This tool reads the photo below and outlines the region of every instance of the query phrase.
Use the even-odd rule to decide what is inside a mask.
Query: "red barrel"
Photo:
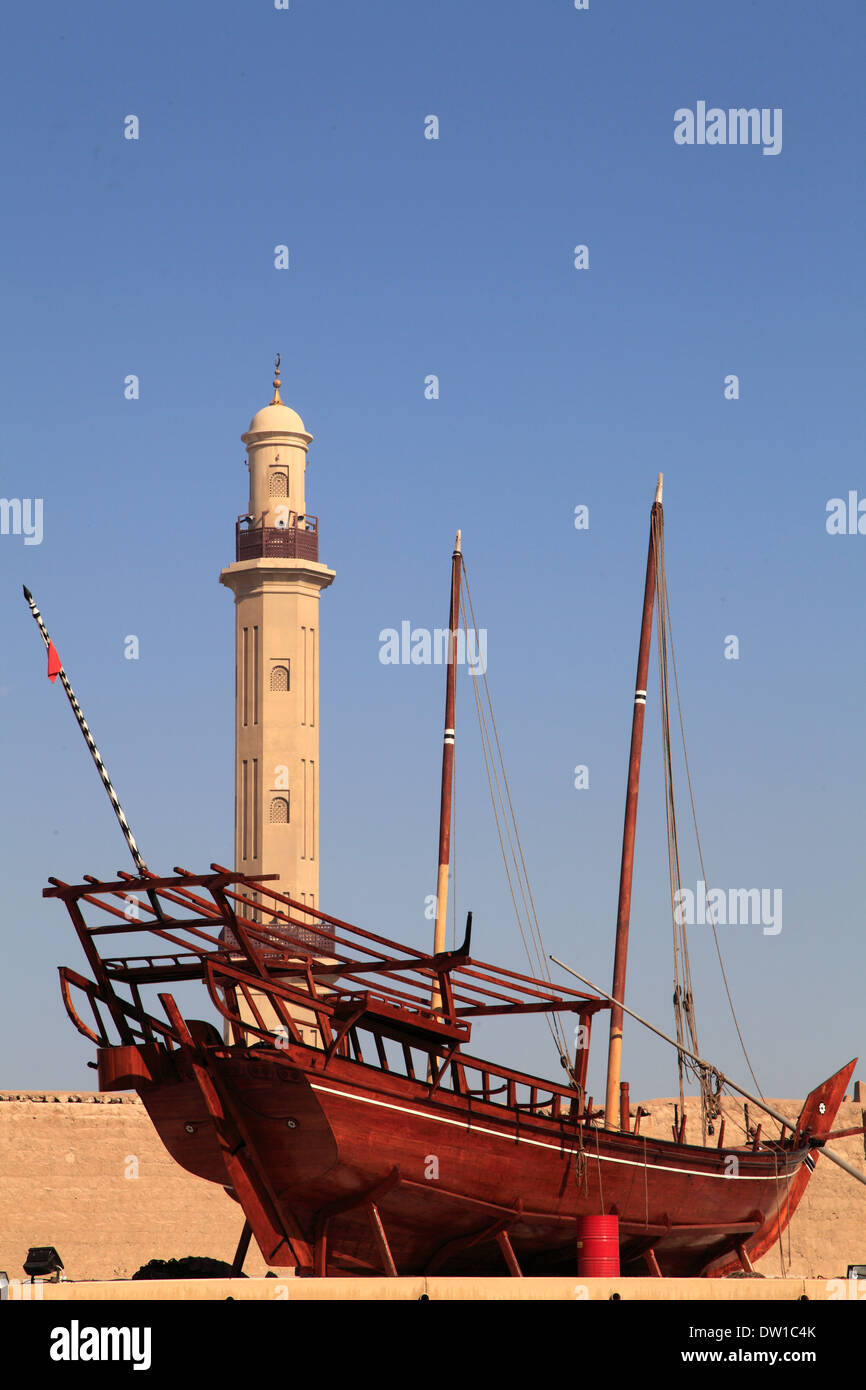
[[[587,1277],[618,1277],[620,1273],[618,1215],[595,1215],[577,1218],[577,1274]]]

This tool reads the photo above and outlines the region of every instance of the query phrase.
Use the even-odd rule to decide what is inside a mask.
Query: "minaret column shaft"
[[[236,595],[236,789],[235,861],[237,869],[250,873],[279,873],[279,890],[312,907],[318,905],[319,653],[319,595],[334,577],[326,567],[299,561],[262,559],[233,565],[221,577]]]

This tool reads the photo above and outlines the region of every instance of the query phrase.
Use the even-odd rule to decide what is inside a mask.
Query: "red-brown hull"
[[[214,1058],[214,1073],[239,1116],[271,1188],[312,1248],[329,1208],[326,1267],[329,1273],[383,1269],[365,1205],[373,1193],[397,1272],[408,1274],[446,1267],[453,1272],[507,1272],[494,1234],[504,1229],[524,1273],[565,1272],[576,1267],[575,1217],[603,1212],[619,1215],[623,1270],[645,1273],[644,1253],[652,1250],[663,1275],[698,1275],[741,1245],[756,1259],[790,1218],[808,1177],[805,1148],[794,1151],[719,1150],[594,1129],[584,1130],[582,1155],[575,1122],[536,1115],[518,1120],[501,1106],[447,1093],[429,1095],[427,1086],[348,1059],[333,1056],[325,1069],[322,1053],[292,1045],[278,1054],[232,1047]],[[188,1170],[227,1187],[229,1181],[214,1127],[197,1085],[175,1053],[172,1077],[137,1084],[143,1101],[168,1151]]]
[[[377,1274],[577,1272],[580,1216],[618,1216],[622,1272],[685,1275],[727,1272],[761,1256],[790,1220],[816,1162],[814,1152],[829,1134],[856,1059],[811,1093],[794,1125],[783,1120],[785,1137],[776,1141],[754,1130],[750,1146],[725,1151],[630,1134],[625,1104],[623,1127],[599,1127],[586,1093],[591,1018],[606,1006],[600,997],[554,986],[469,957],[469,928],[460,949],[429,957],[319,913],[314,930],[292,916],[305,908],[272,892],[274,920],[258,926],[259,905],[246,892],[265,893],[260,880],[240,879],[244,892],[227,893],[239,877],[215,864],[208,876],[61,885],[45,891],[65,898],[96,978],[91,982],[65,966],[60,971],[64,1003],[75,1026],[97,1046],[100,1087],[138,1091],[168,1151],[186,1169],[231,1191],[247,1219],[239,1241],[239,1262],[252,1232],[268,1264],[314,1275],[354,1272]],[[566,1083],[551,1082],[474,1056],[466,1050],[474,1020],[537,1013],[577,1015],[581,1044]],[[151,901],[158,891],[193,917],[157,916],[147,929],[172,948],[169,955],[101,958],[94,941],[129,927],[112,898],[127,900],[131,882]],[[228,1025],[229,1044],[211,1023],[184,1018],[172,994],[159,992],[165,1023],[145,1008],[141,989],[199,979]],[[101,908],[124,925],[85,922],[81,903]],[[96,1026],[91,1029],[74,1006],[73,989],[90,1002]]]

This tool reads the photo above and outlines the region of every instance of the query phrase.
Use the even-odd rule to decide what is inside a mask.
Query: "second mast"
[[[446,671],[446,704],[443,743],[436,906],[433,953],[444,952],[446,941],[447,897],[449,880],[455,728],[457,657],[457,631],[459,623],[462,557],[461,548],[461,534],[458,530],[452,557],[452,569]]]
[[[656,533],[662,522],[662,493],[663,475],[659,473],[655,498],[652,510],[634,704],[623,836],[612,994],[614,1002],[611,1007],[609,1048],[605,1106],[605,1129],[619,1129],[623,1011],[630,917],[637,808],[653,614],[656,584]]]

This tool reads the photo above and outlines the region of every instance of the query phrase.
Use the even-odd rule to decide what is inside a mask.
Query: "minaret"
[[[279,359],[277,355],[273,400],[255,414],[242,440],[248,453],[249,512],[236,523],[236,560],[220,573],[220,581],[234,592],[236,608],[235,868],[246,873],[278,873],[280,881],[271,886],[314,909],[318,904],[319,828],[319,600],[321,591],[332,583],[336,574],[318,561],[318,519],[306,513],[305,480],[308,447],[312,439],[298,414],[281,402]]]

